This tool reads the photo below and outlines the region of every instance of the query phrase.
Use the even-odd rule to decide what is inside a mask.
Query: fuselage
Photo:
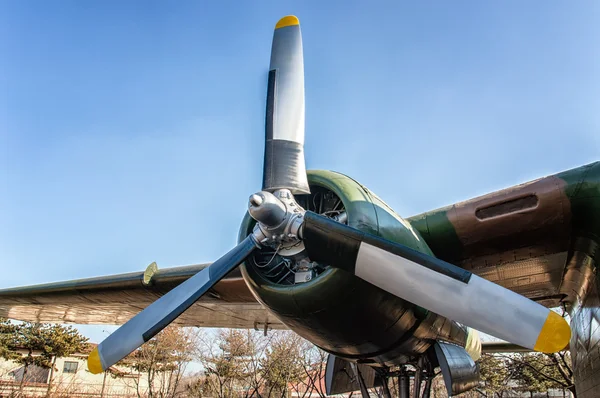
[[[441,339],[465,346],[470,329],[397,297],[362,280],[338,268],[329,267],[325,264],[313,265],[299,253],[286,259],[277,257],[277,253],[265,252],[263,263],[260,258],[248,260],[241,268],[245,281],[256,298],[287,326],[300,335],[331,354],[350,360],[377,365],[394,365],[411,362],[426,352],[436,340]],[[329,171],[314,171],[307,173],[312,194],[296,198],[306,209],[329,215],[344,210],[347,224],[358,229],[410,247],[429,255],[433,254],[419,233],[375,195],[366,188],[347,176]],[[239,236],[246,236],[253,226],[253,220],[247,215],[242,224]],[[298,264],[309,264],[309,267],[301,268]]]

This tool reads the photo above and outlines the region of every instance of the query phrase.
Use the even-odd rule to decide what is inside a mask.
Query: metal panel
[[[480,258],[476,261],[462,261],[461,266],[483,278],[491,281],[550,307],[558,305],[562,297],[559,290],[567,257],[567,251],[521,259],[525,257],[537,254],[530,248],[515,250],[510,255],[502,254]],[[523,251],[528,253],[519,253]]]
[[[576,388],[578,398],[595,398],[600,397],[600,275],[597,268],[597,260],[600,253],[598,245],[593,242],[580,239],[576,242],[576,248],[568,264],[563,285],[563,290],[572,301],[570,309],[572,334],[571,343],[571,350]]]
[[[462,347],[438,341],[434,346],[437,359],[440,366],[447,390],[449,396],[456,395],[469,390],[477,386],[479,381],[479,371],[476,364],[468,353]]]
[[[572,318],[572,328],[573,332],[571,353],[573,360],[577,393],[579,398],[595,398],[600,397],[600,300],[599,283],[597,279],[591,291],[581,307],[576,310]]]
[[[350,362],[330,354],[329,353],[327,361],[325,373],[325,386],[327,395],[333,395],[342,394],[359,390],[360,386],[355,378]],[[358,370],[363,378],[366,388],[371,388],[375,386],[376,378],[376,372],[372,367],[361,364],[357,364]]]

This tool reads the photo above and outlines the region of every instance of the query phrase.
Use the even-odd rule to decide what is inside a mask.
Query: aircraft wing
[[[586,279],[591,270],[588,263],[598,248],[591,237],[600,236],[600,161],[590,164],[415,216],[408,219],[412,226],[418,230],[437,257],[459,266],[549,307],[557,307],[562,299],[582,293],[577,290],[586,285]]]
[[[162,295],[209,265],[205,264],[159,269],[154,262],[144,271],[92,278],[14,288],[0,290],[0,317],[31,321],[85,324],[123,324]],[[251,294],[241,276],[238,269],[228,275],[173,323],[182,326],[191,326],[229,328],[255,328],[263,330],[266,324],[271,329],[288,329],[284,325],[266,310]]]
[[[584,284],[586,256],[597,249],[589,236],[600,236],[600,161],[588,165],[519,185],[412,217],[407,219],[426,241],[437,257],[459,266],[549,307],[557,307],[564,298],[578,293],[578,289]],[[209,264],[155,270],[151,265],[145,272],[133,273],[0,290],[0,317],[34,321],[89,324],[122,324],[158,298]],[[281,329],[287,328],[265,309],[251,294],[238,271],[233,271],[176,320],[176,324],[194,326],[263,329],[266,322],[270,328]]]

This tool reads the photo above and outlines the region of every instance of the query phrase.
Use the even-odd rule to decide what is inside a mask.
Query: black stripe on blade
[[[200,272],[208,272],[209,276],[207,282],[201,286],[187,298],[180,303],[177,307],[170,312],[165,314],[163,318],[161,319],[144,333],[142,335],[144,342],[148,341],[163,329],[171,323],[186,310],[197,301],[211,288],[223,278],[229,272],[245,260],[253,251],[256,247],[253,237],[250,235],[235,247],[208,267]],[[179,285],[172,290],[179,288],[183,285]],[[166,295],[159,299],[166,299]]]
[[[297,142],[286,140],[277,140],[273,139],[274,129],[274,122],[276,98],[276,81],[277,71],[272,69],[269,73],[268,84],[265,129],[265,145],[263,179],[263,190],[272,192],[278,189],[288,189],[294,194],[306,194],[310,193],[306,175],[303,145]]]
[[[271,192],[278,189],[288,189],[295,194],[305,194],[310,192],[306,178],[303,145],[296,142],[284,140],[272,140],[267,139],[265,143],[265,156],[263,176],[263,190]]]
[[[358,230],[307,210],[304,217],[304,226],[302,235],[308,255],[312,260],[347,270],[354,273],[356,261],[360,248],[361,241],[369,244],[457,280],[466,283],[470,280],[471,273],[463,269],[439,259],[422,253],[408,247]]]
[[[268,77],[267,102],[266,107],[266,117],[265,124],[266,140],[272,140],[273,138],[274,119],[276,87],[276,80],[277,70],[270,70]]]

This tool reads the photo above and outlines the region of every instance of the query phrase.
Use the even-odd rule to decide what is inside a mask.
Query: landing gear
[[[405,367],[401,367],[398,377],[399,394],[399,398],[409,398],[410,392],[410,375],[408,371],[407,371]]]
[[[389,386],[390,379],[397,378],[398,383],[397,390],[394,388],[399,398],[431,398],[432,379],[436,376],[430,363],[420,363],[409,369],[405,365],[393,371],[388,368],[382,368],[378,369],[376,375],[377,381],[375,384],[379,389],[377,395],[381,398],[393,398]],[[351,367],[353,371],[355,379],[359,383],[362,398],[371,398],[364,379],[356,364],[352,364]],[[412,385],[412,397],[411,396],[411,383]]]
[[[355,377],[358,382],[362,396],[364,398],[369,398],[369,393],[364,379],[362,374],[355,363],[351,363],[350,365]]]
[[[424,379],[425,383],[424,388],[422,394],[422,398],[430,398],[431,391],[432,385],[432,381],[435,376],[434,369],[432,365],[431,365],[428,361],[425,366],[424,375]]]
[[[430,398],[433,377],[435,377],[434,366],[429,356],[423,356],[418,360],[407,365],[391,367],[376,367],[361,363],[351,362],[329,354],[325,371],[325,387],[327,396],[359,391],[362,398],[376,397],[381,398]]]
[[[389,387],[388,382],[388,378],[384,377],[386,376],[378,373],[377,375],[380,380],[381,384],[381,395],[385,398],[392,398]]]
[[[411,398],[411,378],[412,380],[412,398],[429,398],[430,396],[432,384],[432,380],[435,374],[429,370],[430,367],[428,363],[428,366],[415,366],[413,370],[409,370],[405,367],[403,367],[397,372],[398,388],[398,398]]]
[[[415,368],[413,379],[413,398],[429,398],[430,396],[432,384],[432,380],[435,376],[433,367],[429,361],[423,356],[418,362]]]

